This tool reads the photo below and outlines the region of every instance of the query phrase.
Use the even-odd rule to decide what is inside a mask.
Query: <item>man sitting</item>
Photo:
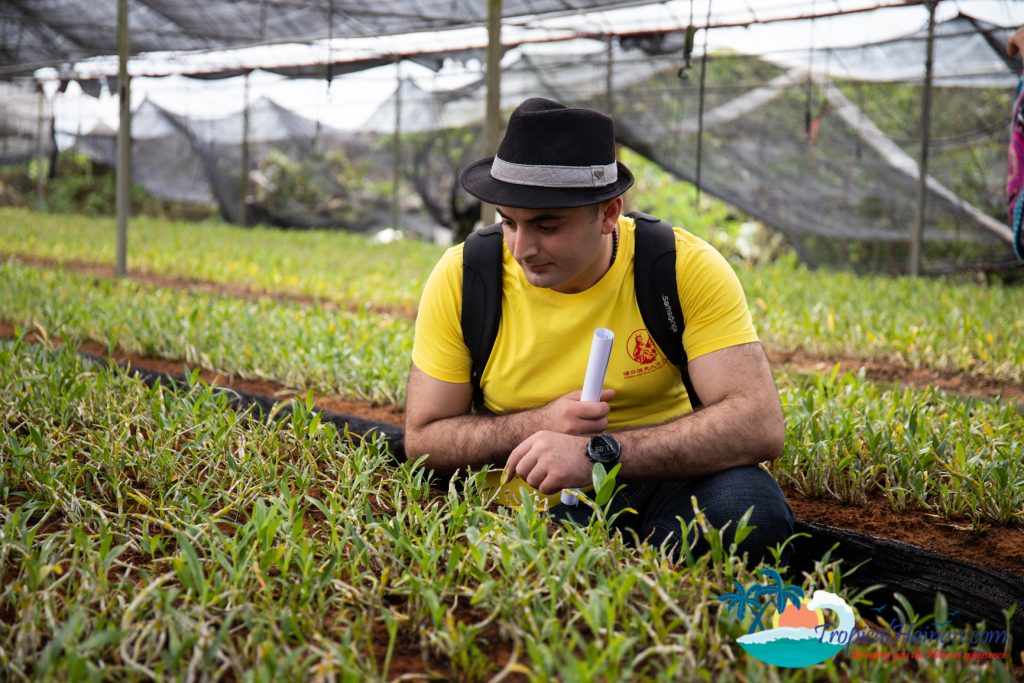
[[[629,169],[616,161],[613,121],[601,113],[532,97],[514,111],[496,157],[479,160],[464,171],[460,183],[471,194],[498,207],[503,233],[501,318],[497,336],[480,382],[484,410],[472,411],[471,355],[462,332],[463,244],[449,249],[432,272],[420,302],[408,390],[405,445],[409,459],[428,453],[427,466],[442,470],[497,465],[513,480],[501,485],[506,501],[515,502],[526,488],[549,497],[552,516],[585,522],[591,508],[557,504],[560,490],[590,486],[593,463],[622,464],[618,480],[627,485],[614,502],[638,512],[620,515],[615,525],[640,540],[670,546],[677,555],[682,534],[679,519],[693,520],[692,496],[716,528],[731,522],[726,543],[740,518],[751,506],[753,531],[739,547],[756,560],[792,534],[792,514],[776,481],[757,464],[780,456],[785,428],[778,394],[737,278],[723,257],[706,242],[675,227],[676,278],[683,319],[682,338],[690,384],[700,403],[686,389],[679,371],[651,337],[637,304],[634,269],[636,221],[621,214],[623,193],[634,183]],[[580,391],[594,328],[611,328],[616,337],[600,402],[580,401]]]

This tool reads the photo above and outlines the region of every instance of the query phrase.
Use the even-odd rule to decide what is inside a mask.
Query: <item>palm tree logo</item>
[[[769,606],[774,606],[778,613],[783,613],[788,603],[799,607],[805,595],[800,586],[784,583],[779,573],[773,568],[760,569],[760,575],[769,577],[771,581],[768,585],[755,584],[745,589],[739,582],[734,580],[736,591],[719,596],[719,600],[726,603],[729,610],[735,609],[739,621],[744,619],[748,609],[754,617],[747,634],[764,629],[763,617]],[[759,601],[760,597],[768,597],[767,603]]]
[[[748,588],[744,587],[734,578],[735,592],[727,593],[719,596],[719,601],[725,602],[729,611],[735,609],[738,619],[742,621],[745,617],[748,609],[754,614],[754,619],[747,633],[751,633],[763,627],[761,620],[763,609],[761,602],[757,599],[761,586],[754,584]]]

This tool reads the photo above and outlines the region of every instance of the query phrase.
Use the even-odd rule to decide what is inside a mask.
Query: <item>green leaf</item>
[[[206,595],[206,582],[205,575],[200,560],[186,534],[180,531],[176,534],[178,543],[187,563],[188,570],[194,590],[198,593],[201,601],[205,601]]]

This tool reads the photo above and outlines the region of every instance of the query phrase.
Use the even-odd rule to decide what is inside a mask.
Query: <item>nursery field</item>
[[[270,228],[243,228],[220,222],[174,222],[140,217],[130,221],[128,267],[149,273],[244,285],[256,289],[284,291],[351,304],[392,306],[409,311],[415,307],[422,285],[440,252],[439,247],[409,239],[398,244],[378,244],[365,237],[338,231],[286,231]],[[116,222],[111,219],[72,215],[42,214],[22,209],[0,208],[0,238],[7,252],[69,261],[114,264],[116,252]]]
[[[410,242],[379,245],[359,236],[136,221],[130,265],[143,275],[119,282],[90,264],[112,260],[113,224],[0,209],[0,229],[9,257],[0,257],[0,529],[0,679],[163,678],[365,680],[423,679],[492,680],[1012,680],[1022,671],[966,654],[1016,655],[1020,643],[942,645],[941,656],[889,660],[878,643],[800,671],[770,667],[747,655],[736,643],[751,620],[716,598],[740,585],[761,584],[776,570],[796,585],[842,593],[867,628],[874,607],[888,603],[905,624],[920,627],[949,622],[943,598],[922,613],[885,590],[865,591],[850,582],[852,567],[823,558],[800,576],[783,566],[748,568],[706,528],[716,552],[675,562],[651,548],[627,549],[600,518],[588,528],[557,528],[530,506],[506,510],[489,500],[478,475],[436,488],[416,463],[398,464],[382,440],[363,441],[341,432],[309,409],[323,396],[388,408],[401,420],[417,295],[440,248]],[[1018,402],[874,382],[830,364],[813,375],[775,368],[786,417],[786,450],[769,468],[792,497],[903,515],[1003,540],[970,560],[1020,577],[1024,549],[1024,413]],[[736,264],[765,346],[963,374],[1018,388],[1024,377],[1024,323],[1020,288],[807,271],[785,258],[765,265]],[[301,396],[272,422],[237,410],[188,368],[264,383],[271,397]],[[159,360],[189,380],[184,389],[148,385],[118,368],[88,362],[77,348],[101,355]],[[1014,608],[1006,604],[1007,624],[964,624],[968,631],[1007,627]]]

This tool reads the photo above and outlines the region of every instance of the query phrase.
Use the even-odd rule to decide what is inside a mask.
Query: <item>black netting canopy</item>
[[[486,21],[488,3],[475,0],[228,0],[128,0],[132,54],[236,47],[281,42],[304,42],[326,38],[351,38],[403,34],[481,24]],[[113,0],[6,0],[0,4],[0,76],[26,74],[39,67],[77,61],[94,56],[116,54],[117,1]],[[508,18],[646,4],[650,0],[503,0],[503,16]]]
[[[522,12],[523,18],[509,22],[515,30],[538,30],[535,12],[567,12],[544,30],[559,31],[558,22],[581,21],[576,41],[553,36],[547,44],[523,44],[506,51],[502,81],[503,116],[525,97],[544,96],[613,113],[621,143],[785,234],[808,264],[852,263],[871,270],[902,270],[917,210],[927,16],[921,7],[878,10],[878,23],[906,10],[916,13],[908,32],[885,39],[806,48],[778,41],[752,55],[736,49],[704,49],[706,39],[730,30],[729,6],[750,14],[755,3],[715,0],[716,13],[691,55],[684,30],[631,31],[625,21],[602,22],[574,10],[640,4],[578,0],[505,0],[505,17]],[[466,39],[460,30],[387,38],[395,51],[416,51],[438,71],[402,69],[400,63],[360,72],[309,64],[322,72],[304,93],[328,90],[329,102],[317,110],[298,97],[272,99],[235,79],[184,87],[174,96],[137,105],[132,131],[133,179],[154,194],[175,199],[215,203],[228,220],[261,221],[280,225],[371,230],[395,224],[429,235],[439,226],[459,231],[478,216],[477,206],[457,185],[459,169],[483,153],[481,135],[486,86],[476,38]],[[1010,263],[1004,203],[1009,114],[1017,73],[1001,51],[1016,21],[996,25],[961,13],[943,19],[936,26],[924,240],[925,271]],[[238,10],[240,43],[253,41],[247,11],[263,9],[263,23],[287,34],[299,34],[317,12],[337,12],[336,32],[426,29],[481,20],[485,2],[419,0],[375,3],[371,12],[321,0],[311,4],[275,2],[206,3],[213,12]],[[116,119],[71,128],[50,117],[48,99],[7,89],[0,81],[0,160],[24,162],[59,144],[49,125],[60,129],[62,147],[74,146],[94,160],[113,164]],[[338,126],[335,115],[358,109],[370,71],[387,80],[387,93],[352,126]],[[180,1],[133,3],[133,48],[156,49],[134,38],[157,7],[186,14],[197,5]],[[237,107],[217,116],[202,113],[206,86],[237,93]],[[0,10],[0,16],[28,16],[28,9],[60,4],[15,2]],[[799,0],[763,0],[756,12],[794,10]],[[0,33],[0,50],[10,50],[13,33]],[[454,84],[443,77],[454,65],[461,69]],[[389,23],[388,8],[409,23]],[[667,2],[657,7],[683,9],[687,4]],[[52,31],[61,24],[51,17],[43,21]]]

